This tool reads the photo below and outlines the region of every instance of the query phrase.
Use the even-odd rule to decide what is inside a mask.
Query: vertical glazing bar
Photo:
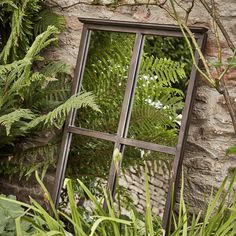
[[[59,154],[56,173],[55,183],[52,195],[53,201],[56,207],[58,207],[60,197],[60,193],[63,185],[64,178],[70,147],[72,137],[72,133],[69,132],[68,129],[69,126],[74,124],[74,122],[76,114],[76,110],[72,110],[74,111],[71,111],[66,121],[65,126],[63,133],[62,141]],[[85,65],[86,61],[88,48],[90,37],[90,30],[87,29],[86,25],[85,25],[82,32],[81,41],[79,51],[76,67],[75,74],[72,86],[72,95],[77,94],[79,91],[81,86],[83,75]]]
[[[187,140],[187,136],[189,128],[194,99],[196,91],[197,70],[195,66],[193,66],[192,69],[189,82],[183,114],[179,135],[173,167],[172,172],[172,176],[169,185],[168,193],[163,218],[163,227],[166,231],[166,235],[168,235],[168,231],[170,224],[171,211],[175,202],[176,194],[179,183],[182,166],[185,148]],[[197,41],[199,46],[203,51],[205,48],[206,34],[199,36]],[[195,51],[195,60],[199,65],[199,54]]]
[[[130,67],[128,75],[128,79],[127,83],[126,88],[124,99],[123,101],[121,114],[118,127],[117,135],[117,139],[115,144],[115,148],[118,148],[121,152],[122,150],[122,146],[124,146],[120,144],[120,138],[125,136],[127,132],[127,121],[130,116],[131,110],[131,106],[134,95],[134,92],[137,78],[138,70],[141,58],[142,49],[143,47],[144,37],[141,33],[137,33],[136,36]],[[113,197],[115,194],[116,183],[116,179],[115,166],[113,160],[112,161],[112,162],[109,174],[108,184],[108,188],[111,192]]]

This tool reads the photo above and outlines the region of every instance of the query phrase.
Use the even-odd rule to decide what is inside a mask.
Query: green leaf
[[[115,222],[115,223],[119,223],[127,225],[131,225],[132,222],[130,221],[120,219],[116,218],[101,216],[101,218],[100,216],[98,220],[96,220],[96,221],[93,225],[91,229],[91,234],[90,232],[89,236],[93,236],[95,234],[96,230],[100,224],[104,221]]]
[[[236,57],[229,57],[231,58],[227,58],[227,63],[229,67],[230,65],[230,68],[232,68],[236,66]]]
[[[220,68],[222,66],[222,62],[220,61],[213,61],[212,60],[211,65],[216,68]]]
[[[6,132],[7,136],[10,135],[11,127],[17,122],[18,122],[23,119],[26,120],[31,120],[35,118],[35,115],[31,110],[27,109],[21,109],[17,110],[2,116],[0,116],[0,124],[6,127]]]
[[[151,209],[151,203],[149,187],[148,180],[148,174],[147,174],[148,172],[147,165],[145,165],[145,184],[146,200],[146,223],[147,231],[148,235],[153,236],[154,236],[153,221]]]
[[[231,146],[233,147],[229,147],[226,151],[226,154],[229,155],[231,155],[236,154],[236,146]]]

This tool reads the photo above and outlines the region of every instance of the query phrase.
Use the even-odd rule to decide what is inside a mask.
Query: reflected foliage
[[[146,39],[139,72],[129,131],[129,137],[165,145],[170,146],[175,146],[177,138],[180,121],[178,118],[183,108],[185,98],[186,86],[186,82],[189,76],[190,60],[189,52],[182,39],[174,38],[155,37],[147,36]],[[81,110],[78,114],[76,125],[80,127],[111,133],[116,133],[126,84],[128,71],[131,59],[132,51],[134,44],[134,35],[130,34],[109,32],[93,31],[91,37],[85,71],[82,86],[83,91],[91,91],[96,95],[98,104],[102,112],[92,112],[88,109]],[[81,178],[86,179],[86,185],[90,181],[95,183],[96,176],[103,178],[107,177],[108,171],[110,164],[111,158],[108,154],[113,147],[107,142],[89,140],[83,137],[77,137],[73,142],[70,160],[68,164],[67,171],[69,177]],[[143,162],[141,150],[134,149],[135,155],[128,153],[129,158],[125,161],[125,168]],[[145,151],[145,159],[165,158],[164,154],[157,157],[148,155],[148,151]],[[178,52],[178,56],[174,58],[174,48]],[[167,48],[173,49],[166,53]]]
[[[191,55],[189,51],[187,43],[184,38],[170,37],[161,37],[149,36],[147,41],[146,41],[144,50],[149,56],[153,56],[157,58],[165,58],[180,62],[185,64],[185,69],[186,75],[190,75],[192,67],[192,60]],[[185,79],[180,81],[177,86],[184,91],[188,82],[188,76]]]
[[[95,194],[99,195],[102,191],[102,187],[105,187],[111,161],[114,145],[110,142],[98,139],[94,139],[78,135],[73,135],[72,148],[68,162],[68,167],[66,171],[66,177],[74,179],[77,178],[83,179],[84,182],[89,189]]]
[[[91,91],[96,95],[97,99],[96,101],[100,108],[101,113],[95,113],[90,110],[84,110],[79,113],[79,118],[77,121],[76,125],[82,127],[109,133],[116,133],[118,125],[121,108],[127,79],[128,68],[131,60],[132,48],[134,41],[134,35],[119,33],[92,31],[91,42],[89,47],[88,56],[83,79],[82,88],[85,91]]]

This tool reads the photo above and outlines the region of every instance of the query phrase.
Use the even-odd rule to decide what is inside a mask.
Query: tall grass
[[[36,172],[36,177],[44,192],[50,206],[52,214],[48,212],[39,204],[35,200],[31,198],[31,205],[11,199],[0,197],[0,200],[19,204],[27,210],[15,220],[16,226],[16,235],[19,236],[25,235],[22,230],[22,224],[25,222],[31,223],[35,231],[29,235],[36,236],[46,235],[51,236],[57,235],[68,236],[72,235],[79,236],[91,236],[95,235],[108,236],[160,236],[164,235],[173,236],[228,236],[232,236],[236,235],[236,195],[233,187],[236,179],[236,171],[233,175],[230,181],[226,177],[216,194],[211,194],[205,213],[201,212],[194,216],[189,212],[184,200],[184,181],[182,181],[178,214],[172,214],[173,230],[169,232],[165,232],[160,225],[155,224],[151,209],[147,170],[146,169],[145,178],[146,202],[146,213],[143,222],[134,210],[130,210],[130,218],[125,218],[118,212],[114,202],[105,190],[103,191],[105,201],[107,205],[107,211],[103,210],[102,204],[80,180],[77,181],[92,203],[89,222],[78,209],[74,196],[72,181],[68,180],[66,185],[69,202],[69,214],[56,209],[49,193]],[[72,227],[69,231],[63,222],[67,221]],[[228,181],[229,183],[227,190],[225,190]]]
[[[215,195],[212,191],[212,193],[206,205],[208,205],[204,213],[200,211],[197,215],[193,215],[187,211],[187,207],[184,201],[184,181],[182,181],[181,191],[180,198],[180,203],[177,217],[173,216],[174,227],[175,229],[171,235],[174,236],[182,235],[181,236],[223,236],[236,236],[236,194],[235,190],[236,170],[232,176],[230,181],[228,181],[228,177],[225,178]],[[227,184],[229,184],[227,188]]]

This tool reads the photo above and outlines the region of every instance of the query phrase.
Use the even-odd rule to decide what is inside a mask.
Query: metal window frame
[[[118,148],[123,153],[125,145],[137,147],[174,155],[174,161],[172,171],[172,176],[170,180],[169,186],[163,218],[163,227],[167,230],[172,206],[172,198],[175,202],[176,192],[178,187],[185,148],[186,144],[194,98],[196,90],[196,81],[198,74],[195,66],[193,65],[190,77],[182,118],[181,126],[179,132],[178,140],[176,148],[133,139],[127,137],[128,130],[137,79],[137,77],[145,35],[171,36],[176,37],[183,37],[179,27],[172,25],[164,25],[148,23],[141,23],[121,21],[115,21],[85,18],[78,18],[84,24],[82,32],[76,68],[72,88],[72,95],[76,94],[80,91],[85,67],[91,33],[91,30],[100,30],[118,32],[134,33],[136,35],[126,87],[117,133],[118,134],[110,134],[83,128],[79,128],[74,125],[76,114],[76,110],[71,111],[67,118],[63,134],[57,166],[55,183],[52,195],[54,202],[57,208],[59,202],[60,194],[63,184],[64,177],[69,154],[72,135],[77,134],[114,142],[114,148]],[[204,51],[207,37],[207,29],[202,27],[189,27],[194,34],[198,44],[202,51]],[[108,181],[108,188],[114,197],[116,180],[115,167],[112,160]],[[199,55],[196,50],[195,55],[195,60],[199,63]]]

